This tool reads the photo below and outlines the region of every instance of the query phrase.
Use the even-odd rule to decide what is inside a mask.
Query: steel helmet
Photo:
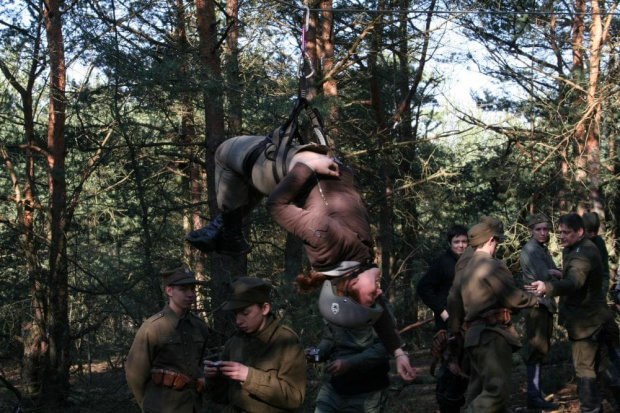
[[[361,330],[370,327],[379,319],[383,312],[383,308],[375,303],[370,307],[363,306],[350,297],[344,297],[338,296],[335,292],[335,285],[329,280],[325,280],[319,298],[319,309],[322,316],[329,322],[333,324],[344,328]]]

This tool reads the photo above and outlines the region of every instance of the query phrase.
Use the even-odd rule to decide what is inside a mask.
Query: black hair
[[[564,225],[570,228],[576,232],[580,229],[585,230],[584,222],[581,216],[576,213],[570,213],[560,217],[557,223],[558,227],[561,225]]]
[[[454,225],[448,230],[446,234],[447,241],[450,245],[454,237],[463,235],[467,237],[468,230],[465,226],[461,225]]]

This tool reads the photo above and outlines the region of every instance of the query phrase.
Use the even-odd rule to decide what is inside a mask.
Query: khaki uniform
[[[243,382],[230,380],[223,376],[207,379],[207,389],[214,402],[227,405],[225,412],[271,413],[276,412],[291,412],[300,410],[305,394],[306,378],[306,363],[305,354],[297,335],[287,327],[279,325],[275,317],[269,315],[267,327],[255,334],[247,334],[241,331],[236,332],[226,343],[221,354],[221,360],[238,362],[249,367],[247,379]]]
[[[138,403],[143,411],[156,413],[175,412],[202,412],[204,408],[204,397],[196,391],[196,380],[204,376],[202,364],[202,360],[205,353],[208,330],[207,325],[199,318],[191,313],[181,319],[166,305],[163,310],[151,317],[143,323],[137,333],[127,358],[125,369],[127,382]],[[161,369],[168,370],[185,375],[191,379],[188,388],[177,390],[167,387],[155,385],[151,379],[151,369]]]
[[[553,332],[553,314],[557,312],[557,305],[554,298],[550,297],[544,297],[540,303],[540,307],[525,310],[525,323],[526,327],[527,343],[524,349],[524,358],[527,363],[540,363],[548,352],[550,348],[550,343]],[[551,281],[552,277],[549,273],[550,268],[558,270],[546,246],[539,243],[535,238],[531,238],[526,244],[523,249],[520,256],[520,262],[523,273],[523,280],[524,284],[530,284],[536,281]]]
[[[463,275],[463,271],[474,255],[474,249],[470,246],[468,246],[458,260],[455,267],[455,275],[453,283],[448,294],[447,305],[447,309],[449,316],[448,323],[449,321],[448,329],[455,334],[460,334],[465,315],[465,311],[463,305],[463,301],[461,293],[461,280]]]
[[[461,281],[461,292],[465,313],[465,322],[470,325],[467,331],[464,346],[470,358],[471,366],[470,384],[467,391],[466,412],[495,412],[504,411],[511,386],[511,354],[521,346],[517,332],[512,324],[487,324],[482,316],[490,310],[505,308],[513,310],[536,306],[538,298],[517,288],[512,275],[503,262],[492,257],[487,253],[478,249],[464,269]]]
[[[606,304],[602,289],[602,263],[598,249],[592,242],[585,237],[571,247],[565,248],[563,252],[563,275],[561,280],[546,282],[546,295],[551,297],[558,296],[563,296],[560,301],[560,320],[567,330],[573,349],[573,360],[575,365],[577,377],[596,377],[597,370],[601,371],[609,367],[606,352],[602,351],[601,332],[605,324],[611,322],[612,315]]]

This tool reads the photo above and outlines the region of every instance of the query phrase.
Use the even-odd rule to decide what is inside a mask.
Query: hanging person
[[[279,150],[269,138],[254,136],[242,136],[226,140],[216,151],[216,189],[218,205],[223,214],[208,226],[188,234],[185,240],[203,252],[215,251],[223,254],[236,255],[245,253],[250,249],[242,234],[242,219],[258,202],[262,197],[270,194],[267,207],[274,219],[289,232],[302,239],[313,270],[322,277],[318,282],[323,282],[319,307],[322,315],[332,323],[348,328],[365,327],[373,325],[386,348],[395,357],[399,374],[406,380],[413,380],[416,374],[402,348],[404,344],[388,311],[383,310],[385,306],[379,286],[380,274],[373,262],[374,256],[369,217],[352,170],[333,159],[329,148],[321,145],[291,145],[287,151]],[[281,176],[274,172],[278,163],[286,165]],[[345,295],[354,299],[343,299]]]

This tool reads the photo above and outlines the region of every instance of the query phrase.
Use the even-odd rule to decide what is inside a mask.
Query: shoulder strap
[[[278,184],[287,174],[286,166],[287,164],[287,155],[290,147],[295,137],[301,145],[309,143],[299,134],[298,127],[298,116],[304,108],[306,113],[312,123],[314,133],[318,141],[322,145],[327,146],[326,136],[323,125],[322,119],[317,109],[313,108],[305,98],[300,97],[285,123],[274,130],[271,135],[272,140],[277,149],[274,163],[273,164],[273,172],[275,180]]]

